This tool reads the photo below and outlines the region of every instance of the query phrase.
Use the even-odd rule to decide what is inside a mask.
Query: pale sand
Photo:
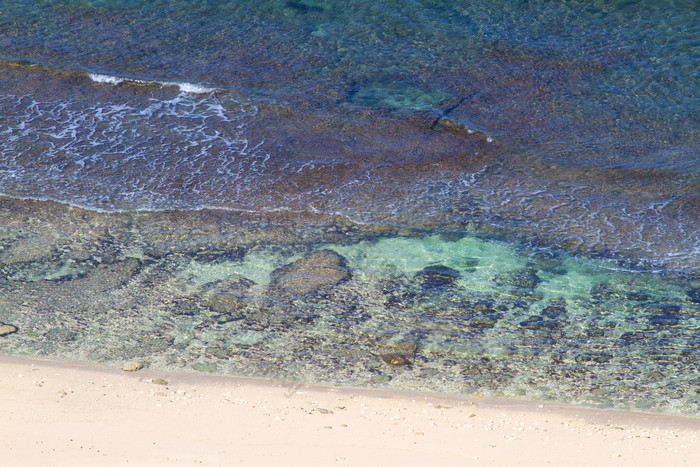
[[[0,357],[0,465],[14,466],[37,465],[361,465],[563,465],[597,465],[663,466],[700,465],[700,419],[695,419],[577,408],[559,405],[447,397],[355,389],[314,387],[244,379],[159,373],[144,370],[133,373],[61,362]],[[164,386],[152,382],[159,377],[169,382]]]

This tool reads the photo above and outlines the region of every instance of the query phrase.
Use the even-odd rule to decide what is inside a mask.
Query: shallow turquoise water
[[[184,213],[99,214],[42,203],[6,202],[3,212],[7,227],[0,238],[0,321],[18,328],[16,332],[0,337],[0,348],[7,353],[97,361],[116,366],[129,359],[138,359],[155,368],[174,371],[195,371],[301,380],[310,382],[557,400],[591,405],[697,415],[700,395],[697,391],[700,314],[700,282],[684,276],[624,270],[608,262],[522,247],[476,231],[464,234],[365,228],[339,218],[279,215],[273,218],[211,211]],[[396,367],[384,362],[383,354],[401,353],[410,364]]]

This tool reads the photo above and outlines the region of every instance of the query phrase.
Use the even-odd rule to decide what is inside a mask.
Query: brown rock
[[[0,336],[4,336],[17,332],[18,328],[15,326],[9,324],[5,324],[0,322]]]
[[[141,362],[135,361],[129,361],[124,364],[122,368],[122,371],[133,372],[137,371],[143,368],[143,366]]]
[[[460,277],[460,273],[456,270],[442,265],[433,265],[425,268],[414,276],[421,282],[422,286],[426,288],[450,286],[454,285],[455,281]]]
[[[409,363],[408,359],[405,355],[397,353],[389,353],[387,354],[383,354],[381,357],[384,362],[390,365],[399,366],[405,365]]]
[[[319,289],[331,287],[351,278],[351,274],[343,257],[334,251],[330,250],[321,250],[309,254],[298,260],[275,270],[271,275],[271,286],[275,288],[304,294],[314,292]]]

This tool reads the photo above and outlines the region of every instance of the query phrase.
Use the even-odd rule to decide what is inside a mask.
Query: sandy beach
[[[0,356],[0,410],[4,416],[0,429],[2,447],[1,466],[55,465],[418,465],[430,463],[441,465],[695,465],[700,456],[700,419],[587,409],[544,403],[507,401],[342,388],[334,388],[247,379],[162,373],[144,370],[134,372],[66,362]]]

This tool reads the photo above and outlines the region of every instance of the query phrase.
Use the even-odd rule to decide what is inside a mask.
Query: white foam
[[[115,85],[121,83],[125,79],[109,75],[90,73],[88,75],[94,82],[107,84],[111,84]]]
[[[180,83],[170,82],[163,82],[162,85],[174,85],[178,86],[181,92],[195,94],[204,94],[209,93],[215,91],[215,88],[212,88],[204,86],[191,83],[184,82]]]
[[[173,86],[178,87],[181,92],[191,94],[209,94],[217,89],[197,84],[186,82],[162,81],[153,81],[136,79],[124,78],[114,76],[105,74],[89,73],[88,75],[95,83],[117,85],[124,82],[142,83],[143,84],[156,83],[165,86]]]

